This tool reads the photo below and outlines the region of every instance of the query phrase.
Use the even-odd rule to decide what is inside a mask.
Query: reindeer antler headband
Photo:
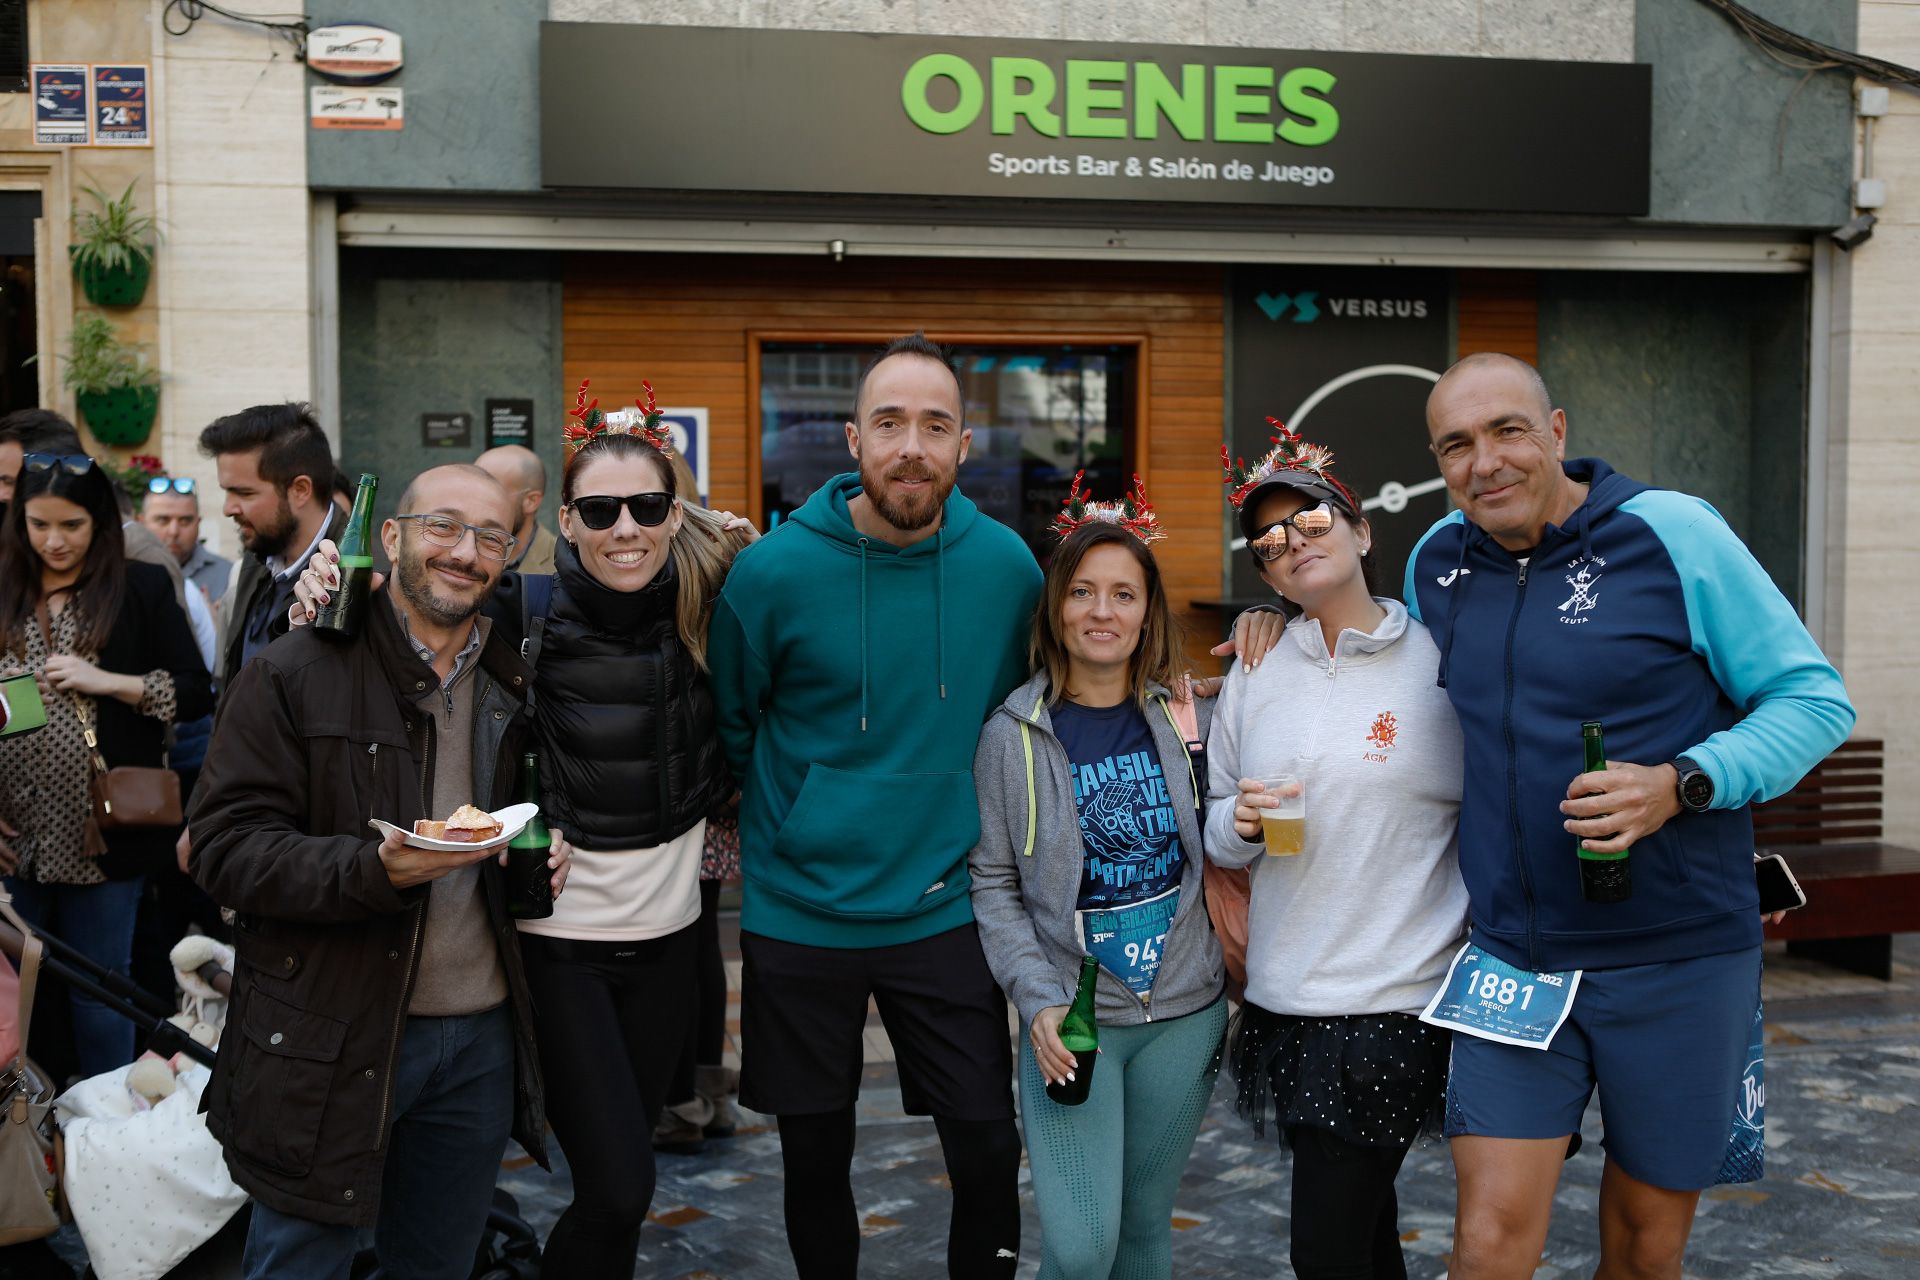
[[[1075,476],[1061,512],[1048,526],[1061,539],[1080,528],[1096,522],[1116,525],[1135,536],[1145,545],[1166,538],[1158,519],[1147,499],[1140,476],[1134,475],[1132,489],[1118,501],[1095,502],[1081,486],[1085,473],[1083,468]]]
[[[1286,472],[1304,472],[1340,495],[1352,511],[1359,513],[1360,504],[1346,487],[1330,473],[1335,457],[1327,446],[1305,441],[1276,418],[1269,416],[1265,419],[1279,434],[1270,437],[1275,447],[1249,467],[1243,459],[1233,459],[1224,443],[1220,449],[1229,502],[1239,509],[1250,494],[1262,484]]]
[[[584,378],[577,393],[575,406],[567,415],[573,420],[563,427],[563,441],[569,449],[576,450],[602,435],[621,434],[636,436],[663,454],[672,455],[671,434],[663,424],[651,384],[643,380],[644,399],[636,400],[635,408],[616,410],[610,413],[600,410],[598,399],[588,400],[589,380]]]

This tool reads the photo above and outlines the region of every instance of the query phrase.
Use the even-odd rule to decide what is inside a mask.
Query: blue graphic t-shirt
[[[1175,811],[1147,721],[1137,703],[1131,700],[1109,708],[1089,708],[1065,700],[1051,710],[1052,726],[1070,761],[1086,856],[1078,905],[1082,909],[1123,905],[1159,896],[1180,884],[1184,856],[1178,832]]]

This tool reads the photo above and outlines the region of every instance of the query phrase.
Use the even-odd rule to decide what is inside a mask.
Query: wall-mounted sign
[[[307,66],[318,75],[335,83],[361,85],[377,83],[397,73],[402,67],[402,41],[398,32],[372,25],[350,24],[323,27],[309,32],[306,43]]]
[[[484,406],[487,444],[489,448],[504,445],[518,445],[532,449],[532,431],[534,404],[532,399],[487,399]]]
[[[421,414],[422,445],[431,448],[471,450],[472,446],[472,414],[463,412],[429,412]]]
[[[662,423],[670,430],[672,448],[684,458],[694,475],[700,500],[704,503],[710,497],[708,408],[703,407],[690,408],[666,408],[661,410]]]
[[[148,147],[153,145],[149,91],[150,87],[149,67],[144,64],[94,64],[91,68],[93,100],[94,146]]]
[[[1336,453],[1334,472],[1355,492],[1373,529],[1373,557],[1382,593],[1399,596],[1406,558],[1421,535],[1448,510],[1448,499],[1426,436],[1424,402],[1450,357],[1448,275],[1445,271],[1370,267],[1328,268],[1264,267],[1238,269],[1233,287],[1232,418],[1226,438],[1235,455],[1252,462],[1272,448],[1268,414]],[[1231,524],[1233,595],[1241,599],[1268,595],[1248,555],[1241,553],[1237,520]]]
[[[42,146],[86,146],[90,140],[90,119],[88,95],[89,69],[87,64],[32,64],[30,85],[33,102],[34,144]]]
[[[315,129],[398,130],[404,126],[404,91],[395,87],[353,88],[310,86],[310,126]]]
[[[542,181],[549,186],[1198,202],[1631,215],[1647,213],[1650,163],[1651,68],[1643,65],[1127,44],[543,22],[541,50]],[[619,111],[608,111],[609,84],[619,84]]]

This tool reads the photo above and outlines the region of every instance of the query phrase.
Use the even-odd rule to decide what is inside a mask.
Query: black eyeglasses
[[[149,493],[157,495],[169,492],[184,495],[191,495],[195,493],[195,481],[193,477],[187,476],[170,477],[156,476],[149,479],[146,486]]]
[[[620,496],[594,495],[577,498],[569,504],[583,524],[590,530],[602,531],[615,526],[623,507],[630,513],[637,524],[644,527],[658,526],[666,520],[676,499],[671,493],[650,492]]]
[[[443,516],[430,514],[396,514],[395,520],[420,522],[421,535],[428,542],[447,548],[457,547],[469,531],[473,533],[478,551],[487,558],[504,561],[508,558],[516,542],[514,537],[496,528],[472,525]]]
[[[95,460],[84,454],[62,455],[32,453],[24,455],[23,466],[25,472],[42,472],[57,469],[74,476],[83,475],[95,466]]]
[[[1326,534],[1333,527],[1334,515],[1331,503],[1323,500],[1265,528],[1248,543],[1256,557],[1265,561],[1273,561],[1283,557],[1287,548],[1287,529],[1294,528],[1305,538],[1317,538]]]

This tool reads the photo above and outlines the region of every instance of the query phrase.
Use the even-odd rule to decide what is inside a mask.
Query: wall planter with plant
[[[140,445],[148,438],[157,414],[160,377],[136,348],[119,340],[108,318],[95,312],[77,316],[69,338],[62,376],[64,385],[75,393],[78,409],[96,438],[106,444],[120,446]]]
[[[110,199],[96,188],[86,187],[81,189],[100,206],[99,210],[76,211],[74,219],[75,242],[69,247],[74,269],[88,300],[97,306],[134,306],[142,300],[150,279],[156,228],[155,218],[134,212],[133,202],[134,186],[131,182],[120,198]]]

